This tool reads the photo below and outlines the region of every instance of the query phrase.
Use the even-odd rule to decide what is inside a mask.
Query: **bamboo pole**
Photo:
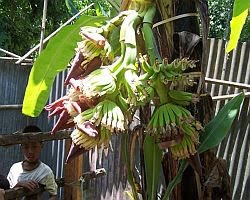
[[[225,85],[229,86],[233,86],[239,88],[246,89],[250,89],[250,85],[248,84],[240,83],[229,81],[222,80],[209,78],[205,77],[205,82],[214,83]]]
[[[33,63],[21,63],[22,66],[33,66]]]
[[[44,44],[55,35],[65,26],[67,25],[80,15],[92,6],[95,4],[93,3],[91,4],[85,8],[80,11],[75,15],[63,24],[55,31],[52,33],[47,37],[43,40],[43,44]],[[20,57],[20,59],[15,63],[18,64],[19,64],[26,58],[40,47],[40,43],[38,44],[24,55],[25,56]]]
[[[43,48],[43,43],[45,31],[46,23],[47,7],[48,0],[44,0],[43,15],[41,29],[41,33],[40,44],[39,53],[40,55]]]
[[[6,57],[8,56],[2,57],[0,55],[0,59],[5,60],[17,60],[20,58],[18,57]],[[24,61],[31,62],[34,60],[32,59],[24,59]]]
[[[185,13],[187,14],[183,14],[169,18],[170,19],[166,19],[162,21],[155,23],[152,28],[154,29],[156,27],[169,22],[179,19],[187,17],[189,17],[200,16],[196,13]]]
[[[0,51],[1,51],[7,54],[17,58],[19,58],[21,57],[13,53],[8,51],[1,48],[0,47]]]

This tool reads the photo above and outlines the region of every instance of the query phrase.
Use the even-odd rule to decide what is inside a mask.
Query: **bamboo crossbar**
[[[11,56],[18,58],[19,58],[21,57],[13,53],[8,51],[1,48],[0,47],[0,51],[1,51]]]
[[[59,131],[51,135],[51,132],[43,132],[25,133],[17,132],[9,134],[0,134],[0,146],[7,146],[24,143],[28,141],[45,141],[58,140],[69,139],[70,137],[71,131]]]
[[[22,104],[13,104],[11,105],[0,105],[0,110],[9,109],[21,109],[22,108]]]
[[[3,56],[5,57],[1,56],[0,59],[3,60],[17,60],[20,58],[16,57],[11,57]],[[33,62],[33,59],[26,59],[28,58],[24,59],[24,61],[29,62]]]
[[[93,179],[96,178],[106,175],[106,172],[104,168],[101,168],[94,171],[91,171],[83,173],[79,180],[72,182],[65,182],[64,178],[62,178],[56,179],[56,184],[57,182],[58,187],[64,187],[64,185],[68,185],[75,186],[76,181],[77,182],[81,183],[80,184]],[[5,200],[9,200],[18,198],[22,197],[27,196],[37,195],[45,191],[44,187],[42,186],[38,187],[40,188],[35,189],[32,191],[29,190],[21,187],[17,187],[12,189],[5,190]],[[88,189],[88,187],[86,183],[83,187],[84,190]]]
[[[224,100],[232,98],[240,94],[231,94],[229,95],[224,95],[216,96],[212,97],[212,100],[215,101]],[[245,97],[250,97],[250,92],[245,92],[244,95],[245,93]]]
[[[213,83],[218,84],[224,85],[231,86],[244,89],[250,89],[250,85],[248,84],[240,83],[229,81],[222,80],[216,79],[205,77],[205,82]]]

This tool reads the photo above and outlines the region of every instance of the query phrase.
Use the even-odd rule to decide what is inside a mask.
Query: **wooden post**
[[[79,179],[82,174],[82,170],[83,158],[82,154],[71,161],[67,164],[65,164],[64,172],[65,182],[73,182],[79,180]],[[66,185],[65,183],[64,192],[64,199],[71,200],[80,200],[82,199],[81,194],[81,187],[74,185]],[[71,140],[67,139],[66,142],[66,153],[68,154],[71,144]]]

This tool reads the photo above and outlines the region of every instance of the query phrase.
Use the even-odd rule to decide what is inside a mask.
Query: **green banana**
[[[117,131],[117,123],[119,119],[119,117],[118,113],[114,110],[112,113],[112,117],[113,121],[112,119],[111,130],[109,130],[113,133],[116,129]]]
[[[158,113],[159,127],[159,128],[163,128],[165,126],[164,115],[164,106],[165,105],[161,106],[157,109],[159,110]]]
[[[139,61],[143,70],[145,71],[143,72],[149,73],[147,74],[152,75],[153,74],[153,70],[151,66],[150,66],[146,60],[146,56],[142,56],[142,54],[139,54]]]
[[[195,129],[191,127],[191,125],[185,122],[183,122],[181,126],[181,127],[185,133],[186,134],[190,136],[192,136],[195,130]]]
[[[116,130],[119,131],[124,131],[125,130],[124,125],[124,118],[123,114],[119,108],[120,107],[116,107],[116,115],[120,117],[117,117],[118,120],[117,121]]]
[[[197,151],[193,142],[190,136],[187,135],[186,138],[187,144],[189,151],[190,154],[193,155],[197,152]]]
[[[174,113],[170,107],[169,108],[168,104],[166,104],[165,107],[166,112],[168,113],[171,124],[171,125],[175,126],[176,124],[176,117]]]
[[[91,108],[87,110],[86,110],[75,117],[74,118],[74,122],[78,124],[78,123],[80,124],[91,119],[92,118],[94,114],[93,111],[95,109]]]
[[[169,103],[167,105],[171,108],[169,109],[173,109],[172,110],[178,118],[182,118],[183,117],[182,112],[179,108],[179,106]]]
[[[109,103],[108,106],[108,110],[107,117],[108,115],[106,125],[106,129],[111,130],[112,124],[113,116],[115,105],[111,103]]]
[[[158,108],[154,108],[156,109],[154,113],[153,114],[152,118],[150,119],[154,120],[152,122],[152,127],[153,129],[157,129],[159,126],[159,109]]]
[[[178,106],[178,107],[182,112],[182,114],[184,118],[188,118],[192,117],[191,112],[189,111],[185,108],[181,106]]]
[[[184,137],[180,143],[181,147],[181,155],[180,159],[183,159],[189,157],[189,153],[186,140],[185,137]]]
[[[192,93],[182,91],[178,90],[170,90],[169,89],[168,94],[173,100],[182,101],[190,101],[188,102],[192,101]]]
[[[119,106],[123,112],[127,112],[129,108],[129,106],[127,100],[124,98],[123,97],[121,93],[120,92],[117,96],[117,102]]]
[[[103,114],[101,122],[101,126],[107,127],[106,126],[108,115],[108,101],[103,101],[103,107],[102,112]]]

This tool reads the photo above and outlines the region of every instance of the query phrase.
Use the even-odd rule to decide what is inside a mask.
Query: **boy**
[[[57,199],[57,185],[55,181],[53,173],[49,166],[40,161],[39,157],[43,146],[42,142],[34,141],[27,141],[27,143],[21,144],[21,149],[24,156],[24,161],[13,164],[11,168],[7,177],[10,184],[10,188],[17,187],[23,187],[32,190],[39,187],[39,183],[40,184],[44,185],[45,190],[50,194],[50,200],[54,200]],[[27,126],[23,131],[24,133],[31,132],[42,132],[39,128],[35,126]]]

